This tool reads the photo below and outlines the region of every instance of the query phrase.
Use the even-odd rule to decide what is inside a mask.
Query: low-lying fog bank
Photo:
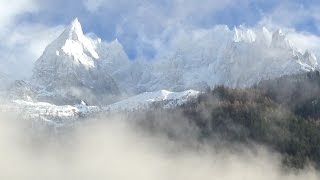
[[[319,173],[311,165],[302,170],[285,170],[281,164],[281,156],[260,146],[250,148],[240,145],[233,149],[232,146],[216,148],[209,144],[197,142],[196,138],[191,137],[197,130],[187,125],[176,131],[180,137],[185,136],[181,142],[160,133],[152,133],[152,131],[144,131],[121,116],[105,119],[103,118],[85,122],[68,133],[57,135],[48,134],[44,131],[32,130],[28,129],[28,122],[22,122],[12,117],[2,114],[0,122],[0,179],[23,180],[51,179],[68,180],[73,179],[77,180],[98,179],[158,180],[177,179],[185,180],[212,179],[234,180],[239,179],[254,180],[258,179],[263,180],[316,180],[320,178]],[[179,127],[166,121],[165,125],[169,128]]]

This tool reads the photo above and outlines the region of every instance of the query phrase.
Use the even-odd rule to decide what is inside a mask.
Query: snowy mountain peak
[[[76,17],[67,27],[60,36],[47,47],[42,55],[35,64],[34,72],[32,80],[34,84],[43,86],[51,91],[62,91],[72,95],[74,97],[88,96],[88,92],[98,93],[106,95],[119,93],[118,87],[112,78],[109,73],[100,68],[100,58],[97,52],[98,44],[90,38],[84,35],[79,21]]]
[[[119,49],[123,49],[123,48],[122,44],[117,40],[119,39],[117,39],[113,40],[110,44],[110,46],[113,46],[119,48]]]
[[[289,42],[289,37],[280,30],[272,31],[264,27],[250,28],[243,26],[236,27],[232,30],[225,26],[218,26],[212,29],[195,33],[183,33],[173,40],[174,48],[170,51],[157,56],[158,61],[146,61],[140,60],[130,61],[121,44],[117,39],[108,43],[96,37],[95,40],[84,35],[79,20],[75,19],[57,39],[47,47],[45,51],[35,65],[34,80],[48,89],[62,89],[75,96],[80,98],[93,92],[95,96],[99,94],[107,95],[116,94],[136,95],[145,92],[159,92],[164,98],[171,93],[159,90],[166,89],[170,91],[183,91],[190,89],[202,91],[220,84],[232,87],[248,87],[262,80],[274,78],[289,74],[293,74],[318,69],[318,65],[316,57],[308,51],[304,53],[297,50],[294,45]],[[79,87],[86,93],[79,93]],[[76,87],[74,91],[71,87]]]
[[[80,66],[86,69],[91,69],[95,67],[95,60],[100,58],[96,50],[95,43],[90,39],[86,37],[83,33],[81,25],[77,18],[71,22],[69,26],[65,29],[61,35],[46,48],[43,54],[39,59],[36,64],[36,66],[49,65],[60,63],[69,64],[73,66]],[[49,61],[53,61],[50,64]]]
[[[61,46],[61,50],[65,53],[70,56],[73,56],[74,58],[79,60],[82,64],[86,64],[90,66],[91,67],[93,66],[93,62],[83,62],[80,60],[84,60],[83,56],[87,56],[90,58],[97,59],[99,58],[98,54],[95,50],[96,48],[93,42],[83,34],[82,26],[81,25],[78,19],[79,18],[75,18],[71,23],[59,37],[53,44],[57,44],[56,45],[59,49]],[[56,53],[59,54],[61,53]]]
[[[82,27],[77,17],[76,19],[74,19],[71,23],[65,30],[62,35],[63,37],[64,35],[64,38],[77,41],[77,40],[81,41],[84,37],[85,39],[83,32]]]
[[[240,42],[244,41],[242,42],[252,43],[256,41],[256,34],[250,29],[246,29],[243,27],[241,25],[239,30],[236,26],[234,29],[234,42]]]
[[[288,49],[288,48],[292,49],[292,47],[289,41],[286,36],[282,31],[283,30],[279,29],[273,33],[272,38],[272,46],[278,48]]]
[[[307,64],[313,65],[312,66],[312,70],[315,70],[318,66],[317,59],[315,55],[311,52],[308,50],[304,53],[304,54],[303,56]]]

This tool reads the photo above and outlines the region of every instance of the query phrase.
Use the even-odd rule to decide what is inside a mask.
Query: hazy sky
[[[6,69],[1,67],[5,67],[8,62],[18,64],[27,62],[34,62],[41,53],[47,44],[55,38],[71,20],[78,16],[86,33],[92,32],[106,41],[110,41],[116,38],[123,44],[126,52],[132,60],[138,57],[152,58],[157,52],[159,42],[164,43],[182,29],[208,29],[218,24],[227,24],[231,30],[234,26],[243,25],[253,27],[261,24],[271,26],[291,28],[309,35],[316,37],[320,34],[320,0],[314,0],[203,0],[89,0],[0,0],[0,37],[2,41],[0,42],[0,69]],[[33,65],[30,63],[25,66],[26,71]]]

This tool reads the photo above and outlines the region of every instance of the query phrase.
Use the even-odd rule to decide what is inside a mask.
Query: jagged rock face
[[[108,96],[117,95],[120,93],[117,85],[113,79],[103,67],[103,63],[96,51],[96,44],[90,39],[85,36],[82,31],[81,25],[76,18],[67,29],[53,42],[47,47],[42,55],[35,64],[34,73],[32,79],[32,84],[45,87],[46,90],[51,92],[54,91],[72,96],[79,99],[83,99],[88,101],[97,100],[103,96]],[[99,96],[99,98],[95,98],[95,96]]]

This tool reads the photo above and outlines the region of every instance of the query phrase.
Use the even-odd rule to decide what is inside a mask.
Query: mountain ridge
[[[304,53],[299,52],[280,30],[273,32],[264,27],[260,29],[251,29],[240,26],[231,30],[226,26],[218,26],[201,34],[175,38],[177,48],[165,54],[156,61],[129,60],[124,48],[117,39],[109,43],[105,42],[98,38],[92,39],[84,35],[80,21],[76,18],[57,39],[47,46],[43,54],[36,62],[33,75],[30,83],[23,83],[26,87],[19,87],[19,91],[26,89],[35,95],[26,96],[36,101],[48,102],[60,105],[75,104],[84,101],[101,106],[106,105],[147,92],[157,92],[163,90],[181,92],[191,89],[203,91],[218,85],[224,85],[230,87],[249,87],[263,80],[272,79],[286,75],[302,73],[318,69],[317,59],[309,50]]]

